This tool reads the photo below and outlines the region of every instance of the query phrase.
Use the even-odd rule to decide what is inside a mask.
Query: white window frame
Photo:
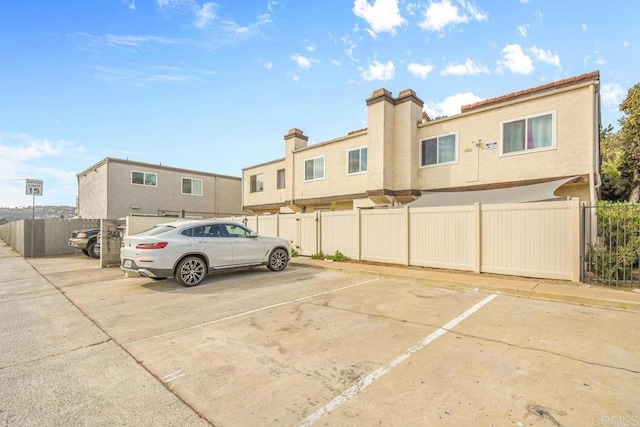
[[[304,182],[310,182],[324,180],[326,176],[326,165],[325,156],[316,156],[316,157],[305,159],[303,163],[303,170]],[[306,166],[308,161],[313,161],[314,163],[314,177],[311,179],[307,179],[306,172],[307,167]],[[323,163],[322,166],[322,176],[320,177],[316,177],[315,174],[315,161],[319,159],[322,159]]]
[[[203,180],[201,179],[186,177],[181,177],[181,186],[180,191],[181,189],[181,194],[185,195],[202,196],[203,190]],[[194,181],[199,181],[200,183],[200,194],[195,193],[191,192],[192,193],[185,193],[183,190],[183,180],[190,180],[191,182],[191,188],[193,192],[193,186]]]
[[[419,168],[428,168],[437,167],[456,164],[459,163],[459,133],[460,132],[456,131],[427,137],[420,140],[419,154]],[[433,164],[423,164],[424,150],[424,144],[426,141],[436,139],[436,149],[438,146],[438,139],[444,137],[451,136],[453,135],[455,139],[454,150],[454,160],[445,162],[437,162]]]
[[[250,193],[256,193],[263,192],[264,190],[264,173],[257,173],[255,174],[250,176]],[[252,180],[255,180],[255,187],[253,184]]]
[[[555,150],[557,141],[557,114],[556,110],[552,110],[520,117],[503,121],[500,122],[500,156],[503,157],[526,154],[544,151]],[[526,133],[527,135],[526,127],[529,119],[545,116],[547,115],[551,115],[552,127],[552,143],[550,146],[528,149],[526,142]],[[516,151],[505,153],[504,150],[504,125],[524,120],[525,124],[525,133],[524,150]]]
[[[153,187],[157,187],[158,180],[157,173],[148,172],[133,170],[131,170],[130,179],[131,186],[132,185],[140,186]],[[143,174],[143,182],[142,184],[136,183],[133,182],[133,175],[134,173],[138,173]],[[154,185],[146,184],[146,179],[147,175],[153,175],[155,176]]]
[[[362,146],[364,147],[360,147],[352,149],[347,150],[346,161],[346,167],[347,175],[354,175],[363,174],[367,172],[367,169],[366,169],[362,170],[362,150],[367,150],[367,167],[368,169],[368,147],[366,146]],[[356,172],[349,172],[349,157],[350,153],[358,150],[359,154],[359,160],[358,158],[359,166],[359,170]]]

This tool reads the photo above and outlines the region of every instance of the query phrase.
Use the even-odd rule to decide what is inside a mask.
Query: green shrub
[[[588,270],[605,282],[624,280],[632,280],[633,269],[637,266],[640,255],[640,204],[599,201],[597,208],[598,234],[598,243],[587,245],[585,256]]]
[[[638,244],[637,243],[615,248],[612,250],[593,245],[589,245],[588,250],[586,255],[588,264],[589,271],[593,273],[603,281],[632,280],[632,274],[634,266],[638,260]]]
[[[341,251],[336,250],[335,254],[330,256],[327,256],[327,259],[330,259],[337,262],[346,262],[350,260],[347,256],[340,252]]]
[[[337,250],[333,255],[327,254],[325,254],[321,251],[318,253],[312,255],[310,259],[321,260],[329,260],[337,262],[346,262],[350,260],[346,255]]]
[[[291,249],[291,257],[295,257],[299,256],[299,251],[298,253],[299,246],[295,245],[294,244],[292,240],[287,241],[289,242]]]

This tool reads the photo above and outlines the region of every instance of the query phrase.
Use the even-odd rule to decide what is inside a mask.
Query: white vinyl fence
[[[481,205],[429,208],[404,208],[284,214],[225,218],[239,222],[245,221],[247,226],[260,234],[281,237],[291,241],[301,255],[309,256],[317,253],[334,254],[337,250],[354,260],[378,262],[530,277],[580,281],[580,216],[578,200],[518,204]]]

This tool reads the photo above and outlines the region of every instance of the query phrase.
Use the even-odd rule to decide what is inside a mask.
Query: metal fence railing
[[[597,206],[582,205],[582,218],[581,282],[614,286],[623,286],[640,287],[640,204],[600,202]]]

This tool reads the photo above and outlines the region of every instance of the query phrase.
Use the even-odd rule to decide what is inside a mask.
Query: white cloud
[[[357,45],[348,35],[341,38],[341,40],[345,47],[345,52],[350,59],[355,62],[358,62],[356,58],[354,56],[354,51],[357,46]]]
[[[232,35],[245,38],[253,35],[257,33],[261,27],[272,23],[270,14],[264,14],[257,16],[256,21],[246,26],[239,25],[235,21],[229,20],[221,20],[219,29],[223,32]]]
[[[175,7],[181,4],[192,4],[194,0],[156,0],[156,4],[161,8],[170,7]]]
[[[44,195],[36,199],[37,204],[53,204],[72,203],[77,193],[75,171],[69,171],[48,166],[54,163],[58,163],[63,159],[80,157],[85,152],[84,148],[69,141],[63,140],[52,141],[45,138],[39,138],[26,134],[14,134],[0,133],[0,179],[3,189],[0,193],[0,207],[10,207],[30,205],[33,201],[30,197],[25,195],[25,179],[42,179],[44,183]]]
[[[378,33],[384,32],[388,32],[395,36],[396,29],[401,26],[407,21],[400,15],[398,4],[398,0],[373,0],[373,4],[370,4],[368,0],[355,0],[353,10],[355,15],[365,20],[371,28],[370,35],[375,38]]]
[[[280,4],[278,3],[280,2],[271,0],[267,2],[267,10],[271,13],[273,13],[274,9],[273,6],[276,6]]]
[[[124,4],[131,10],[136,10],[135,0],[122,0],[123,4]]]
[[[550,50],[544,50],[534,46],[529,49],[534,55],[536,60],[542,62],[560,67],[560,57],[556,54],[552,54]]]
[[[360,75],[367,81],[379,80],[384,81],[389,80],[393,78],[395,74],[395,67],[392,61],[389,61],[385,64],[381,63],[378,61],[374,61],[374,63],[369,65],[367,70],[363,71]]]
[[[293,60],[298,66],[299,67],[306,70],[310,68],[312,64],[312,60],[308,58],[296,53],[291,56],[291,60]]]
[[[433,118],[441,116],[450,116],[458,114],[461,112],[461,106],[475,103],[482,100],[482,98],[470,92],[456,94],[446,97],[443,101],[438,103],[434,102],[426,102],[424,108],[432,119]]]
[[[406,69],[414,76],[421,79],[426,79],[427,77],[435,68],[433,65],[428,64],[410,63]]]
[[[524,4],[528,4],[532,1],[530,0],[519,0],[520,2],[520,3]]]
[[[453,4],[451,0],[443,0],[439,2],[430,2],[425,12],[423,19],[419,24],[419,27],[425,30],[442,32],[446,26],[464,23],[472,20],[479,21],[484,21],[488,19],[488,14],[474,6],[471,2],[463,0],[457,0],[460,6]]]
[[[521,46],[517,44],[511,44],[502,49],[503,59],[497,61],[497,72],[501,74],[503,73],[505,68],[513,73],[529,75],[535,70],[531,57],[524,53]]]
[[[254,35],[263,26],[272,22],[270,13],[261,14],[256,17],[255,22],[245,25],[239,24],[233,20],[217,15],[218,6],[217,3],[211,1],[203,3],[201,7],[198,0],[155,0],[158,7],[169,12],[194,18],[194,27],[201,29],[206,29],[211,27],[223,35],[244,38]],[[267,2],[267,10],[271,11],[273,6],[278,3],[271,2]],[[212,23],[218,24],[213,27]]]
[[[291,79],[295,82],[298,82],[300,80],[300,76],[298,74],[294,73],[289,73],[288,76]]]
[[[626,93],[624,89],[620,84],[614,83],[610,83],[602,85],[601,90],[601,98],[603,103],[607,106],[613,108],[618,108],[626,96]]]
[[[583,31],[587,31],[588,30],[588,26],[585,24],[581,24],[581,27]]]
[[[448,65],[445,69],[441,71],[441,75],[445,76],[448,75],[469,75],[486,74],[490,74],[489,70],[486,66],[482,66],[477,64],[472,60],[468,58],[463,64],[452,65]]]
[[[517,27],[517,28],[519,32],[522,37],[527,37],[528,33],[528,28],[531,26],[528,24],[524,24]]]
[[[264,64],[264,68],[268,70],[272,70],[273,68],[273,64],[272,62],[268,62]]]
[[[203,4],[201,8],[197,8],[195,13],[196,15],[196,19],[195,26],[198,28],[205,28],[212,22],[216,19],[216,14],[217,4],[210,2]]]
[[[313,52],[318,48],[312,43],[310,43],[305,49],[309,52]]]

